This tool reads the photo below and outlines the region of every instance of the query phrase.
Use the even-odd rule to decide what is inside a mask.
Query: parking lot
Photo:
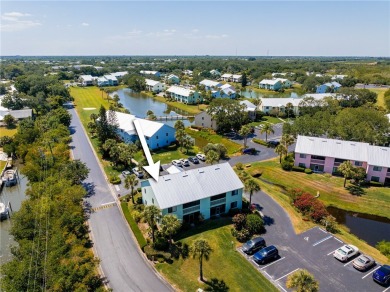
[[[345,243],[319,227],[315,227],[297,236],[296,240],[288,242],[274,241],[276,235],[267,233],[263,236],[266,241],[267,245],[275,245],[279,251],[279,259],[264,265],[259,265],[252,260],[253,256],[249,256],[243,253],[239,247],[238,251],[249,260],[256,268],[260,272],[270,280],[282,291],[292,291],[286,287],[287,277],[291,274],[300,269],[305,269],[312,273],[319,282],[320,291],[360,291],[381,292],[390,291],[390,287],[385,287],[375,283],[372,279],[372,275],[374,271],[380,268],[380,264],[375,265],[365,272],[358,271],[352,265],[353,258],[344,263],[339,261],[332,256],[334,252]]]

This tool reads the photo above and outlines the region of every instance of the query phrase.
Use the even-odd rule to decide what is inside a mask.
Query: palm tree
[[[293,291],[302,292],[315,292],[319,291],[319,285],[312,274],[310,274],[307,270],[301,269],[288,276],[288,278],[286,283],[286,287],[288,288],[292,288],[296,289]]]
[[[185,129],[185,125],[184,125],[183,121],[179,120],[175,122],[174,127],[176,131],[179,130],[183,130]]]
[[[339,165],[338,170],[338,171],[342,173],[345,179],[344,182],[344,187],[345,189],[347,179],[350,178],[351,178],[355,171],[354,172],[354,167],[350,161],[345,161]]]
[[[166,215],[162,218],[161,227],[161,231],[167,236],[169,236],[169,244],[173,243],[172,242],[172,236],[176,233],[177,233],[181,226],[181,222],[175,215],[169,214],[167,215]]]
[[[275,147],[274,152],[275,150],[275,153],[279,154],[280,162],[281,164],[282,155],[287,155],[287,151],[286,147],[282,144],[279,144],[279,145]]]
[[[145,207],[143,214],[143,216],[148,224],[151,230],[152,234],[152,241],[154,244],[155,238],[156,222],[161,213],[160,209],[157,207],[153,205],[149,205]]]
[[[290,145],[294,144],[295,140],[295,139],[292,135],[286,134],[284,134],[281,139],[281,142],[287,150]]]
[[[239,133],[239,135],[243,137],[244,141],[244,148],[248,147],[247,146],[247,139],[249,135],[252,131],[252,128],[248,125],[243,125],[240,130]]]
[[[261,190],[261,189],[257,182],[252,179],[249,179],[245,181],[245,191],[249,192],[250,196],[249,205],[249,209],[251,205],[251,201],[253,193]]]
[[[287,102],[285,109],[287,113],[288,119],[289,120],[290,111],[293,109],[293,104],[289,102],[288,104]]]
[[[261,128],[260,133],[264,133],[266,134],[266,138],[265,141],[267,142],[268,135],[275,132],[274,131],[272,124],[267,123]]]
[[[203,259],[208,260],[212,251],[213,251],[207,241],[202,239],[197,239],[193,244],[191,248],[191,251],[193,255],[193,258],[198,258],[199,262],[200,279],[202,282],[204,281],[203,276]]]
[[[186,153],[188,153],[188,149],[193,146],[194,146],[194,141],[190,136],[186,135],[182,142],[183,147],[186,149]]]
[[[135,186],[139,183],[139,180],[138,180],[136,175],[135,174],[131,174],[131,175],[126,176],[125,181],[125,185],[124,185],[126,189],[131,189],[131,193],[130,194],[132,199],[132,203],[135,204],[134,197],[134,190]]]
[[[176,129],[175,137],[180,146],[181,149],[179,150],[182,150],[184,139],[185,141],[186,135],[186,134],[184,130],[182,129],[178,129],[177,131]]]
[[[206,155],[206,163],[212,164],[216,162],[219,162],[219,158],[220,158],[218,153],[217,152],[213,150],[209,150]]]

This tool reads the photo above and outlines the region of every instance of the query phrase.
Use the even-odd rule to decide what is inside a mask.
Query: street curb
[[[104,176],[104,177],[118,208],[123,220],[128,228],[131,235],[134,241],[135,242],[139,253],[143,259],[147,264],[152,269],[155,274],[171,291],[175,291],[172,286],[156,269],[150,262],[146,257],[145,253],[142,251],[136,239],[134,234],[131,229],[123,213],[123,211],[121,207],[121,203],[117,196],[116,197],[116,192],[114,191],[111,183],[110,183],[99,158],[97,154],[83,125],[76,109],[75,108],[75,112],[80,121],[83,130],[85,135],[86,135],[88,142],[92,150],[100,168]],[[103,272],[103,276],[106,278],[104,274]]]

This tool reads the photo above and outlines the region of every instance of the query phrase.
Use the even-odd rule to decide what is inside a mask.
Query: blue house
[[[153,150],[159,148],[168,146],[176,141],[175,136],[176,129],[163,123],[143,119],[139,119],[132,115],[128,114],[119,112],[115,112],[117,118],[118,126],[118,133],[124,142],[129,143],[134,142],[139,139],[133,123],[135,119],[139,120],[142,129],[144,134],[149,148]],[[109,115],[109,111],[107,111],[107,116]]]
[[[199,92],[186,88],[178,86],[171,86],[170,88],[166,90],[166,93],[172,98],[179,102],[185,103],[188,104],[195,104],[202,101],[202,99],[199,93]]]
[[[166,81],[167,83],[172,84],[179,84],[180,82],[180,78],[177,76],[173,74],[169,74],[171,75],[167,76]]]
[[[163,216],[167,214],[173,214],[179,219],[190,223],[198,221],[201,218],[208,219],[226,213],[231,209],[242,209],[242,204],[243,184],[228,162],[227,163],[218,164],[176,173],[161,176],[157,182],[153,179],[145,180],[141,182],[142,199],[144,206],[154,205],[160,209]]]
[[[327,83],[317,86],[316,91],[316,93],[323,93],[334,92],[338,90],[341,86],[342,85],[337,82],[334,81],[332,82]]]
[[[259,88],[260,88],[277,91],[281,89],[282,87],[282,82],[279,80],[275,79],[271,80],[267,79],[263,79],[263,80],[259,82]]]
[[[218,87],[220,88],[216,90],[212,90],[212,96],[216,98],[228,98],[232,99],[236,98],[236,91],[234,87],[229,84],[225,84]]]

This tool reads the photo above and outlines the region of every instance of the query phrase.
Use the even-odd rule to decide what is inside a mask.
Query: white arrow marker
[[[158,182],[159,177],[160,161],[154,163],[149,149],[144,135],[141,127],[138,120],[136,118],[133,122],[136,130],[143,149],[145,155],[148,163],[150,165],[142,167]]]

